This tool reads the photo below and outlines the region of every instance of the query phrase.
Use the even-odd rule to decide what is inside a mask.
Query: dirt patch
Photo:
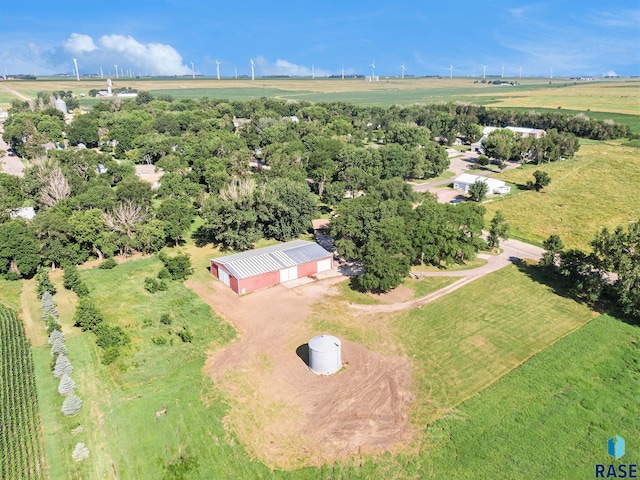
[[[410,288],[404,285],[401,285],[386,293],[378,294],[371,294],[372,298],[375,298],[383,303],[390,304],[404,302],[413,299],[414,295],[414,291]]]
[[[354,455],[375,453],[395,449],[408,440],[412,433],[408,420],[408,405],[412,398],[411,364],[407,357],[380,354],[341,337],[344,369],[331,376],[318,376],[311,372],[305,362],[308,340],[321,332],[314,331],[306,320],[312,313],[312,305],[320,300],[332,289],[331,285],[344,279],[338,278],[327,279],[288,290],[278,286],[240,297],[214,279],[206,285],[193,281],[185,283],[211,305],[217,313],[232,323],[240,333],[239,341],[211,354],[205,363],[205,371],[225,394],[232,407],[225,421],[238,435],[251,454],[273,467],[290,468],[305,465],[319,465]]]

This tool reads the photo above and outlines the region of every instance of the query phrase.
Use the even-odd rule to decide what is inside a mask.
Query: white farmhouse
[[[464,173],[454,179],[454,188],[462,190],[464,193],[468,193],[470,186],[479,181],[486,183],[488,187],[488,194],[506,194],[510,192],[510,187],[506,185],[504,181],[492,178]]]

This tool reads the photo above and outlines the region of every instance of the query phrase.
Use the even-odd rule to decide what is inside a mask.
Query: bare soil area
[[[335,277],[289,289],[277,286],[240,297],[215,279],[206,284],[188,280],[185,284],[208,302],[217,313],[233,324],[240,334],[239,341],[212,353],[206,361],[205,370],[224,393],[231,406],[227,419],[228,425],[238,436],[251,454],[273,467],[288,468],[304,465],[318,465],[359,454],[368,454],[397,449],[411,437],[412,429],[408,421],[408,405],[413,398],[411,363],[407,357],[372,351],[341,337],[343,369],[332,376],[319,376],[311,372],[306,363],[308,359],[308,340],[319,333],[332,333],[314,331],[307,319],[312,313],[312,306],[333,290],[331,286],[345,278]]]

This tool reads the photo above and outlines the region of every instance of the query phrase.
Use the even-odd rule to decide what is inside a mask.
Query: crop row
[[[0,478],[8,480],[37,479],[45,478],[44,457],[40,435],[40,420],[32,356],[22,323],[14,310],[8,309],[0,305],[0,426],[0,448],[2,459]]]

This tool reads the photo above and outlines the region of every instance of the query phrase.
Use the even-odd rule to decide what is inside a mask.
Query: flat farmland
[[[177,98],[189,98],[196,99],[204,97],[244,100],[262,97],[268,97],[316,102],[327,101],[343,101],[367,105],[385,106],[455,101],[464,101],[498,107],[512,107],[587,110],[625,114],[637,114],[640,94],[640,80],[602,80],[582,83],[560,78],[551,80],[543,78],[519,79],[503,79],[521,82],[516,86],[502,86],[478,83],[479,78],[413,78],[381,77],[378,83],[368,83],[361,79],[267,79],[259,78],[254,81],[245,78],[237,79],[224,79],[180,77],[161,79],[121,78],[114,81],[114,87],[127,87],[149,91],[154,94],[169,94]],[[40,91],[70,90],[77,94],[87,94],[90,89],[106,89],[106,80],[92,79],[77,81],[69,78],[6,82],[10,87],[32,98]],[[0,97],[0,106],[8,106],[12,98],[2,93]],[[86,98],[82,101],[88,106],[95,100]]]

